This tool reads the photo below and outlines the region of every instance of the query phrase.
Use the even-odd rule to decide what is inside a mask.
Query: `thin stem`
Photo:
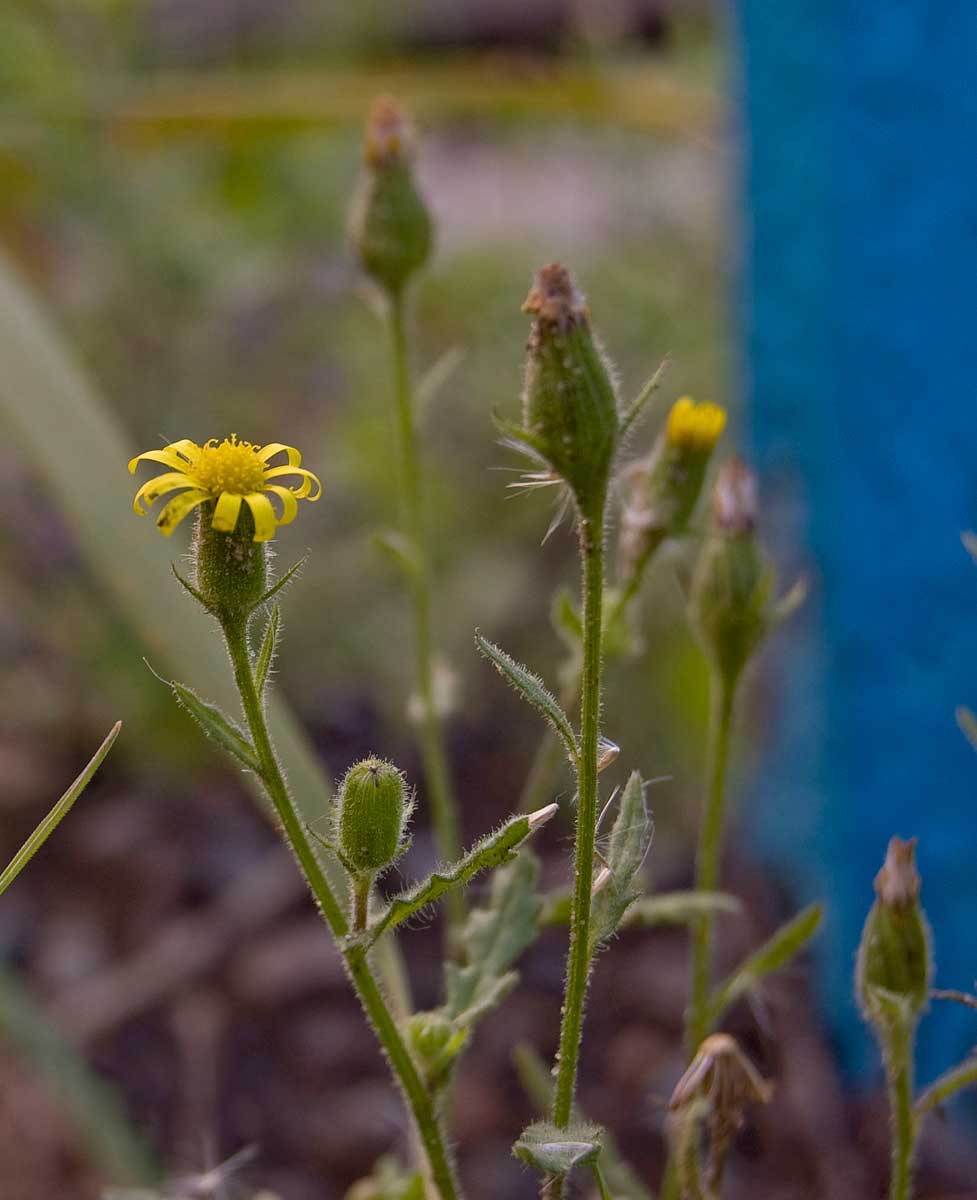
[[[736,682],[723,677],[714,669],[710,686],[710,720],[708,740],[708,789],[703,812],[696,858],[695,888],[700,892],[714,892],[718,885],[724,818],[725,785]],[[690,1007],[686,1025],[686,1050],[690,1059],[709,1031],[709,995],[711,980],[714,913],[707,911],[693,925]]]
[[[891,1168],[889,1200],[912,1200],[912,1173],[916,1134],[916,1125],[913,1109],[913,1034],[905,1023],[900,1023],[891,1030],[886,1055],[886,1073],[892,1123]]]
[[[263,706],[256,689],[245,622],[226,621],[223,629],[242,705],[259,762],[262,779],[287,838],[324,917],[340,947],[351,981],[392,1067],[414,1119],[417,1133],[425,1150],[431,1175],[441,1200],[457,1200],[459,1195],[450,1161],[431,1098],[418,1073],[384,997],[372,974],[365,949],[342,944],[350,926],[319,862],[287,788],[268,733]]]
[[[367,928],[369,913],[369,904],[373,881],[371,876],[367,875],[356,878],[353,882],[352,894],[352,924],[354,932],[362,932]]]
[[[597,762],[601,683],[602,608],[603,600],[603,507],[601,503],[596,519],[581,516],[579,530],[582,565],[583,655],[581,691],[581,724],[576,831],[575,873],[566,979],[556,1084],[553,1103],[553,1121],[563,1129],[569,1125],[572,1115],[585,1000],[591,959],[590,926],[597,805]],[[552,1192],[561,1191],[558,1181]]]
[[[444,742],[444,732],[435,694],[431,621],[431,578],[423,503],[422,478],[407,348],[404,299],[402,292],[390,296],[389,313],[400,462],[401,486],[405,530],[416,551],[418,569],[411,575],[410,584],[413,613],[416,681],[421,707],[420,734],[421,751],[438,853],[447,862],[457,861],[461,853],[457,811]],[[445,898],[448,933],[457,930],[465,915],[464,893],[457,891]]]

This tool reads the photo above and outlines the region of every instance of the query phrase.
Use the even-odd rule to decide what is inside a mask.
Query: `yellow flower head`
[[[168,537],[187,514],[204,502],[214,502],[212,526],[217,531],[234,532],[244,503],[253,517],[255,543],[272,539],[278,526],[290,523],[297,514],[299,499],[318,500],[321,494],[321,484],[316,475],[301,466],[301,455],[298,450],[280,443],[270,443],[262,447],[241,441],[234,434],[222,441],[211,439],[201,446],[187,439],[138,455],[127,464],[132,474],[141,460],[158,462],[172,469],[145,483],[134,497],[134,510],[139,515],[147,515],[142,503],[150,506],[163,495],[181,489],[181,493],[166,504],[157,517],[157,527]],[[268,466],[269,461],[280,454],[286,454],[286,464]],[[298,481],[290,487],[273,481],[289,476]],[[268,495],[275,495],[281,504],[280,515]]]
[[[701,453],[709,453],[716,445],[726,425],[727,415],[725,409],[713,403],[696,404],[689,396],[679,399],[670,410],[666,425],[666,436],[669,443],[678,449]]]

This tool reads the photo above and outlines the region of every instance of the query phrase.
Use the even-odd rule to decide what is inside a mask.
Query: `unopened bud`
[[[351,212],[350,235],[366,273],[392,295],[399,294],[411,276],[425,264],[430,255],[432,243],[432,223],[426,206],[416,187],[412,163],[415,137],[410,119],[390,97],[379,97],[374,104],[367,126],[364,148],[364,168]]]
[[[926,1005],[933,969],[931,944],[928,926],[919,899],[921,882],[915,863],[915,838],[906,841],[894,836],[889,843],[885,861],[874,882],[877,897],[865,924],[859,949],[856,973],[857,993],[866,1018],[877,1027],[887,1025],[891,1015],[885,1004],[886,994],[904,1005],[913,1021]]]
[[[381,871],[392,864],[403,853],[405,828],[412,807],[401,772],[390,763],[371,757],[351,766],[341,785],[338,802],[338,830],[340,847],[344,858],[353,871],[367,875]]]
[[[690,597],[690,617],[701,642],[728,687],[734,686],[742,670],[776,617],[771,606],[772,572],[765,561],[755,535],[756,509],[756,483],[752,472],[738,459],[734,458],[721,469],[714,488],[712,522],[694,573]]]
[[[429,1087],[434,1090],[446,1081],[452,1065],[468,1040],[469,1032],[466,1027],[459,1027],[447,1017],[436,1011],[418,1012],[410,1017],[407,1026],[408,1041],[415,1058]]]
[[[553,263],[538,270],[523,309],[534,317],[528,345],[523,404],[523,424],[527,439],[546,460],[552,470],[568,484],[584,517],[594,519],[601,515],[619,428],[617,404],[610,368],[592,333],[589,310],[565,267]]]
[[[528,815],[529,832],[534,832],[539,828],[548,823],[557,812],[560,807],[556,802],[534,811]]]
[[[637,563],[645,563],[664,540],[683,531],[699,499],[711,456],[726,424],[726,410],[712,403],[697,404],[689,397],[683,397],[673,405],[664,428],[647,458],[634,463],[625,474],[626,499],[622,517],[620,552],[623,575],[627,576]]]

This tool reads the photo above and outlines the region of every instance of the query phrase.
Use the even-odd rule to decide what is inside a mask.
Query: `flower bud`
[[[392,764],[371,756],[352,766],[341,784],[338,801],[338,829],[339,843],[343,858],[354,872],[367,875],[374,874],[390,866],[404,852],[404,833],[412,805],[407,795],[403,775]]]
[[[247,617],[259,603],[266,590],[268,573],[266,542],[254,542],[255,527],[248,505],[243,505],[235,528],[230,533],[213,529],[214,503],[208,500],[197,509],[196,521],[191,553],[194,564],[194,584],[209,610],[221,620],[240,620]]]
[[[866,920],[858,953],[856,983],[858,998],[867,1020],[878,1027],[887,1024],[892,1012],[884,1003],[886,994],[903,1005],[911,1019],[915,1020],[926,1004],[933,970],[931,944],[928,926],[919,901],[921,881],[915,863],[916,838],[906,841],[894,836],[889,842],[885,861],[874,882],[877,898]]]
[[[467,1042],[469,1033],[466,1028],[460,1028],[451,1020],[437,1011],[417,1012],[409,1019],[407,1027],[408,1042],[429,1087],[435,1089],[447,1080],[452,1064]]]
[[[364,148],[364,166],[351,214],[350,235],[365,272],[391,295],[399,294],[411,276],[427,262],[432,248],[432,223],[426,206],[415,185],[412,163],[415,138],[412,125],[404,111],[389,97],[380,97],[375,101],[367,126]]]
[[[534,317],[529,340],[523,403],[523,429],[527,442],[544,458],[555,473],[567,482],[584,517],[594,519],[602,513],[612,459],[616,448],[619,426],[616,397],[610,367],[591,333],[589,312],[568,271],[557,263],[538,270],[523,309]]]
[[[711,527],[700,554],[693,578],[690,599],[690,617],[705,650],[728,687],[732,687],[776,616],[769,604],[773,573],[766,563],[755,534],[757,508],[755,476],[740,459],[732,458],[721,469],[714,488]]]
[[[671,409],[665,427],[648,456],[630,467],[625,477],[628,493],[622,517],[620,552],[623,576],[628,576],[638,562],[646,561],[666,538],[680,533],[687,523],[700,496],[710,458],[726,424],[726,410],[712,403],[697,404],[689,397],[682,397]]]

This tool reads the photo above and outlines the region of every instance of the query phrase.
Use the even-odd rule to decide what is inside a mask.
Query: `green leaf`
[[[823,905],[815,902],[781,927],[753,954],[744,962],[716,989],[710,1002],[711,1024],[715,1023],[738,998],[761,983],[766,976],[783,968],[802,950],[818,930],[823,918]]]
[[[178,701],[190,714],[213,740],[250,770],[259,773],[260,768],[255,751],[238,726],[234,723],[215,705],[202,700],[196,693],[179,682],[170,681],[169,685]]]
[[[384,933],[439,899],[450,890],[466,883],[479,872],[498,867],[510,861],[519,846],[557,811],[558,806],[554,804],[536,813],[512,818],[497,830],[480,840],[471,850],[452,866],[433,873],[425,880],[393,898],[385,910],[369,927],[364,936],[370,945]]]
[[[466,357],[466,350],[460,346],[453,346],[444,351],[430,367],[426,369],[417,382],[414,393],[414,407],[418,422],[422,422],[430,405],[445,385],[456,372]]]
[[[565,586],[559,588],[554,595],[551,607],[551,622],[555,631],[574,653],[579,654],[583,635],[581,617],[577,606],[569,589]]]
[[[575,1167],[592,1163],[600,1152],[602,1131],[599,1126],[588,1123],[575,1123],[564,1130],[549,1122],[541,1121],[527,1126],[513,1146],[513,1152],[516,1157],[545,1173],[559,1176],[566,1175]]]
[[[977,1051],[968,1058],[936,1079],[919,1097],[914,1110],[918,1121],[930,1112],[940,1107],[960,1090],[977,1085]]]
[[[527,1043],[522,1042],[517,1044],[513,1052],[513,1063],[521,1085],[536,1110],[542,1114],[547,1113],[551,1107],[554,1084],[552,1073],[535,1048]],[[616,1200],[653,1200],[652,1194],[647,1190],[635,1170],[622,1156],[610,1133],[605,1130],[602,1136],[602,1146],[600,1160],[608,1188]]]
[[[667,354],[655,372],[642,388],[621,419],[619,433],[619,442],[623,443],[639,418],[651,397],[659,388],[670,361]]]
[[[276,603],[271,610],[262,639],[255,668],[255,686],[259,695],[263,695],[268,679],[269,671],[273,661],[281,626],[281,618],[280,607]]]
[[[653,833],[653,824],[645,804],[644,787],[639,773],[633,771],[622,794],[606,857],[607,867],[598,872],[594,883],[595,893],[591,915],[591,950],[595,950],[598,945],[616,932],[627,910],[640,893],[635,886],[635,879],[648,853]]]
[[[575,734],[568,718],[553,695],[547,690],[541,679],[476,631],[475,636],[476,644],[481,653],[492,662],[500,673],[522,697],[542,714],[562,740],[572,763],[577,762],[577,744]]]
[[[741,914],[743,906],[739,899],[729,894],[717,892],[675,891],[675,892],[639,897],[628,909],[624,923],[629,926],[653,927],[659,925],[691,925],[703,916],[714,914]]]
[[[255,609],[259,608],[287,586],[308,560],[308,553],[299,560],[264,593],[254,606]]]
[[[488,905],[472,909],[460,935],[460,944],[466,948],[468,960],[464,966],[445,963],[445,1015],[461,1024],[470,1024],[490,1008],[500,1002],[516,982],[516,974],[509,969],[521,953],[535,939],[541,902],[535,893],[539,862],[525,848],[514,860],[494,874]]]
[[[420,553],[415,543],[405,535],[399,532],[391,530],[374,534],[372,540],[376,548],[389,558],[410,580],[418,579],[422,569]]]
[[[85,789],[113,745],[121,728],[121,722],[116,722],[90,761],[23,844],[0,875],[0,894],[3,894],[43,845],[67,814]]]
[[[961,731],[968,740],[973,748],[977,751],[977,718],[969,708],[961,706],[956,709],[955,715],[959,727]]]

